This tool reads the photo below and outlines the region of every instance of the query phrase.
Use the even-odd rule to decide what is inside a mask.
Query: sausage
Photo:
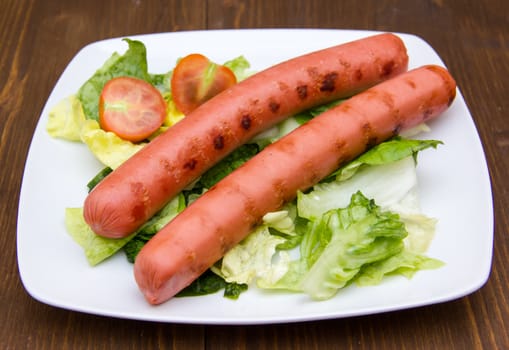
[[[384,33],[301,56],[279,64],[258,73],[217,95],[199,107],[178,123],[159,136],[106,177],[86,198],[84,204],[84,219],[97,235],[114,238],[124,237],[132,233],[166,204],[169,200],[222,158],[260,132],[274,125],[289,116],[316,105],[347,97],[407,70],[408,58],[405,46],[398,36],[388,33]]]
[[[397,76],[351,98],[338,106],[323,113],[266,148],[214,186],[169,223],[144,246],[135,260],[134,271],[135,280],[149,304],[159,304],[169,299],[190,283],[245,237],[259,224],[266,213],[277,210],[285,203],[293,199],[298,191],[308,189],[346,162],[361,154],[369,148],[397,134],[401,131],[436,117],[448,108],[454,100],[456,92],[456,83],[446,69],[433,65],[422,67]]]

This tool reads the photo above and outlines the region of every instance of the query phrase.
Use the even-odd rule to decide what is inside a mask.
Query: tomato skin
[[[152,134],[161,126],[165,119],[166,115],[166,102],[159,91],[154,86],[147,82],[137,78],[124,76],[111,79],[106,83],[100,95],[99,108],[99,121],[101,128],[107,131],[111,131],[123,139],[134,142],[138,142],[144,140]]]
[[[173,100],[177,108],[184,114],[188,114],[208,100],[219,93],[237,83],[235,75],[228,67],[214,63],[205,56],[197,53],[183,57],[178,63],[173,72],[171,80],[171,88]]]

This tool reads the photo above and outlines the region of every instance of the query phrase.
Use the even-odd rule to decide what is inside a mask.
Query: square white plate
[[[128,48],[125,42],[118,38],[93,43],[83,48],[68,65],[53,90],[41,114],[28,155],[19,201],[17,244],[19,270],[23,284],[30,295],[41,302],[61,308],[114,317],[167,322],[204,324],[255,324],[290,322],[336,318],[377,313],[443,302],[464,296],[480,288],[487,280],[491,267],[493,236],[493,216],[490,180],[482,146],[471,116],[460,93],[446,114],[430,124],[432,131],[424,137],[442,140],[445,144],[437,149],[423,152],[419,156],[418,174],[423,212],[438,219],[437,233],[427,255],[443,260],[446,264],[442,269],[418,272],[412,279],[392,278],[375,287],[347,287],[331,300],[320,302],[312,301],[304,295],[265,292],[252,288],[235,301],[223,297],[221,293],[202,297],[174,298],[160,306],[150,306],[145,302],[134,281],[131,264],[127,262],[123,253],[93,268],[89,266],[81,249],[67,234],[64,225],[64,207],[82,207],[86,192],[86,184],[102,167],[82,144],[53,139],[45,131],[49,110],[61,99],[75,92],[104,62],[115,51],[122,53]],[[298,29],[278,29],[274,30],[226,30],[166,33],[130,37],[146,44],[150,73],[161,73],[173,68],[177,58],[193,52],[201,52],[217,62],[223,62],[243,54],[250,62],[253,70],[260,70],[287,58],[377,33],[369,31]],[[444,64],[436,53],[424,40],[412,35],[399,34],[407,46],[411,68],[426,64]]]

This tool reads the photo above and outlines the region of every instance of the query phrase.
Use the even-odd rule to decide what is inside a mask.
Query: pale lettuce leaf
[[[358,170],[356,175],[344,181],[337,181],[321,183],[313,187],[312,191],[305,193],[299,192],[297,204],[299,216],[312,220],[319,217],[329,210],[347,206],[351,197],[355,192],[360,191],[367,197],[375,200],[377,204],[387,209],[400,211],[419,212],[419,206],[417,198],[417,179],[415,163],[411,156],[403,159],[385,164],[369,166]]]
[[[444,266],[443,262],[437,259],[432,258],[406,250],[404,250],[399,253],[392,256],[387,259],[363,266],[360,272],[355,278],[354,282],[360,286],[370,286],[379,284],[384,277],[394,275],[401,275],[407,278],[412,278],[414,274],[420,270],[435,269]]]
[[[290,218],[288,210],[281,210],[281,211],[269,213],[264,216],[262,225],[258,227],[240,243],[227,252],[220,262],[214,266],[213,271],[224,278],[227,282],[231,282],[249,284],[255,279],[262,278],[265,280],[275,281],[279,279],[287,272],[289,260],[289,255],[285,252],[276,250],[278,246],[286,241],[284,237],[271,234],[270,229],[274,229],[289,236],[296,236],[294,221]]]
[[[273,257],[276,253],[276,246],[283,242],[283,238],[271,235],[266,225],[260,226],[245,239],[230,250],[223,258],[220,264],[220,269],[214,270],[228,282],[249,284],[256,278],[275,271],[272,264]]]
[[[82,126],[85,121],[85,116],[80,102],[76,97],[76,95],[70,95],[57,103],[50,111],[48,116],[48,120],[46,125],[46,129],[50,136],[71,141],[81,141],[81,130]]]
[[[406,251],[407,250],[415,253],[422,254],[426,252],[434,239],[437,222],[437,218],[432,218],[419,213],[404,213],[400,212],[399,214],[401,219],[405,224],[409,235],[405,240]]]
[[[83,123],[81,131],[81,141],[86,144],[95,157],[103,164],[113,169],[117,168],[121,164],[145,146],[146,142],[138,143],[132,143],[121,138],[112,132],[108,132],[101,129],[98,122],[94,120],[88,120]]]

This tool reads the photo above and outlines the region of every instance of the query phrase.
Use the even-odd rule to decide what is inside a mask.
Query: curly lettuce
[[[341,289],[352,283],[363,285],[378,284],[384,276],[397,274],[410,278],[416,271],[441,267],[443,262],[424,255],[434,235],[436,220],[421,214],[418,200],[416,168],[416,155],[421,150],[437,146],[439,142],[431,140],[420,141],[396,138],[378,146],[338,170],[334,176],[316,185],[306,193],[299,193],[296,201],[286,207],[296,210],[285,217],[287,235],[281,234],[280,227],[264,224],[236,248],[226,254],[219,267],[225,267],[220,272],[234,282],[238,278],[245,283],[249,281],[264,289],[281,289],[309,294],[313,299],[322,300],[333,296]],[[298,246],[297,258],[292,260],[285,249],[291,249]],[[264,217],[281,217],[281,213],[275,212]],[[283,243],[275,244],[274,238],[283,239]],[[284,245],[294,239],[298,245]],[[255,269],[258,264],[264,268]]]

